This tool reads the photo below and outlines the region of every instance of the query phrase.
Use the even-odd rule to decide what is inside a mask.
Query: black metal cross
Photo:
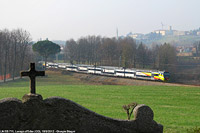
[[[24,76],[29,76],[30,80],[30,93],[35,94],[36,94],[36,88],[35,90],[36,86],[35,88],[36,84],[36,81],[35,83],[36,76],[45,76],[45,71],[36,71],[35,68],[35,63],[30,63],[30,67],[29,71],[22,71],[21,73],[21,77]]]

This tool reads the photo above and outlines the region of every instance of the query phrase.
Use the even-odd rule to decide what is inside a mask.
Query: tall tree
[[[156,44],[152,46],[151,53],[151,58],[153,59],[151,59],[153,66],[151,66],[155,69],[158,68],[159,64],[159,45],[156,45]]]
[[[32,48],[34,52],[38,52],[40,55],[44,57],[45,61],[45,70],[46,68],[46,64],[47,60],[50,55],[55,55],[55,54],[60,52],[61,50],[59,45],[52,42],[48,40],[42,40],[44,41],[39,41],[32,46]]]
[[[3,31],[5,32],[4,36],[5,34],[4,38],[5,36],[4,41],[4,49],[5,47],[4,52],[4,82],[6,82],[7,69],[8,67],[7,68],[8,62],[9,51],[10,41],[10,37],[9,39],[10,35],[10,34],[8,30]]]
[[[104,65],[112,65],[110,66],[116,65],[118,64],[118,60],[119,58],[117,56],[118,51],[117,42],[115,39],[108,38],[104,38],[103,37],[102,42],[100,49],[102,51],[100,57],[101,55],[101,59],[103,63],[104,61]]]
[[[137,57],[138,61],[140,64],[141,66],[142,64],[142,68],[144,68],[147,60],[147,50],[144,44],[140,43],[140,44],[137,49]]]
[[[20,53],[21,63],[20,69],[22,70],[23,69],[24,61],[26,56],[24,56],[28,54],[26,54],[27,52],[27,50],[30,40],[31,42],[30,33],[25,30],[19,29],[16,31],[19,33],[17,33],[19,37],[19,44],[18,44],[20,49]]]
[[[127,37],[127,39],[123,39],[120,44],[122,45],[122,66],[126,68],[126,67],[130,67],[132,58],[133,56],[133,48],[131,44],[128,39]]]
[[[67,59],[69,59],[70,63],[74,64],[73,63],[73,61],[76,60],[78,55],[76,54],[78,54],[77,50],[78,52],[77,48],[78,48],[76,41],[73,40],[73,39],[69,39],[71,40],[66,41],[66,44],[64,48],[64,52]]]
[[[19,75],[19,70],[20,72],[23,68],[24,70],[24,66],[28,66],[27,64],[30,62],[31,58],[30,54],[32,54],[32,52],[28,51],[27,53],[27,50],[29,50],[28,44],[30,43],[31,39],[30,40],[30,35],[28,32],[21,29],[10,31],[6,29],[2,30],[0,30],[0,71],[0,77],[4,79],[5,82],[7,77],[8,78],[11,74],[14,81],[14,77]],[[16,64],[18,63],[19,65]],[[3,78],[2,76],[3,74]]]
[[[120,42],[122,50],[122,57],[123,61],[122,63],[123,65],[126,61],[127,67],[136,67],[136,44],[135,40],[129,37],[126,38],[122,39]]]
[[[197,57],[200,56],[200,41],[194,43],[194,47],[196,48],[196,54],[195,54]]]
[[[159,66],[160,64],[159,68],[162,69],[166,69],[164,70],[170,69],[171,66],[175,64],[176,64],[176,51],[175,47],[169,44],[165,43],[165,44],[160,46],[159,51]]]

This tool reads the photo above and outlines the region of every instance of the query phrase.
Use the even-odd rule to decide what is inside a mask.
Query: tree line
[[[160,45],[153,45],[149,46],[137,41],[132,38],[128,37],[124,38],[110,38],[98,36],[88,36],[86,37],[82,37],[75,41],[74,39],[67,40],[64,48],[62,52],[64,55],[64,61],[73,64],[86,64],[98,66],[115,66],[127,68],[152,69],[163,70],[167,70],[173,75],[173,79],[177,79],[181,80],[184,78],[195,80],[199,79],[199,63],[200,43],[198,42],[195,44],[197,51],[195,59],[191,58],[179,57],[176,56],[176,48],[173,46],[167,43]],[[38,53],[42,56],[46,63],[48,56],[50,61],[54,60],[52,55],[54,55],[60,51],[60,47],[48,40],[39,41],[33,45],[31,41],[30,33],[25,30],[21,29],[15,29],[10,31],[6,29],[0,31],[0,80],[4,79],[4,83],[8,74],[14,79],[14,77],[19,76],[20,71],[28,69],[29,63],[32,61],[40,61],[43,59],[39,58]],[[52,46],[46,46],[50,44]]]
[[[64,57],[65,62],[69,62],[72,64],[86,64],[98,66],[115,66],[127,68],[135,68],[154,69],[174,71],[175,67],[172,66],[176,63],[176,51],[174,47],[166,43],[162,45],[153,45],[152,47],[148,47],[145,44],[136,42],[137,41],[129,37],[123,38],[110,38],[98,36],[89,36],[80,38],[76,41],[72,39],[66,41],[66,44],[63,51]],[[30,33],[22,29],[17,29],[10,31],[6,29],[0,31],[0,76],[3,77],[5,83],[6,78],[8,73],[14,80],[14,77],[19,76],[19,72],[22,70],[27,69],[30,62],[33,61],[38,53],[44,57],[46,62],[50,54],[59,52],[61,48],[54,44],[53,50],[47,50],[46,42],[48,44],[51,42],[47,40],[39,41],[33,45],[31,45],[31,40]],[[46,55],[45,50],[48,51]],[[36,53],[33,53],[33,49]]]
[[[97,36],[86,36],[88,37],[83,37],[79,39],[76,41],[72,39],[66,41],[66,44],[64,48],[65,59],[66,63],[68,61],[70,61],[73,65],[74,63],[79,64],[102,65],[115,66],[123,67],[128,68],[137,68],[154,69],[167,70],[171,69],[171,65],[176,63],[176,52],[175,47],[171,45],[166,43],[162,45],[153,45],[152,47],[148,47],[142,43],[138,43],[133,39],[129,37],[116,39],[117,38],[109,38]]]
[[[26,69],[29,64],[29,63],[33,58],[33,54],[32,49],[30,43],[31,42],[30,33],[22,29],[17,29],[10,31],[7,29],[3,29],[5,30],[0,30],[0,76],[3,77],[5,83],[6,79],[6,76],[9,74],[12,78],[14,81],[14,77],[19,76],[19,73],[20,71]]]

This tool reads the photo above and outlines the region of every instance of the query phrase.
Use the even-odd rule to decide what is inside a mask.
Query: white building
[[[141,39],[144,35],[145,34],[138,33],[134,33],[134,34],[131,32],[129,33],[125,36],[130,37],[136,39]]]
[[[155,32],[153,33],[160,34],[163,36],[168,35],[173,35],[174,30],[172,30],[172,26],[170,26],[169,25],[168,30],[163,30],[165,29],[153,31]]]

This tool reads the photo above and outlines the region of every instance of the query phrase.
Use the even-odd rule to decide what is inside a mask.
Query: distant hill
[[[53,42],[60,45],[65,45],[66,43],[66,41],[60,40],[52,40],[52,42]]]
[[[169,43],[173,45],[184,45],[182,46],[188,45],[192,45],[196,42],[200,41],[200,36],[190,35],[178,36],[174,36],[170,35],[172,36],[164,36],[159,39],[155,40],[148,40],[142,41],[143,43],[148,44],[152,44],[152,43],[156,44],[160,44]]]

